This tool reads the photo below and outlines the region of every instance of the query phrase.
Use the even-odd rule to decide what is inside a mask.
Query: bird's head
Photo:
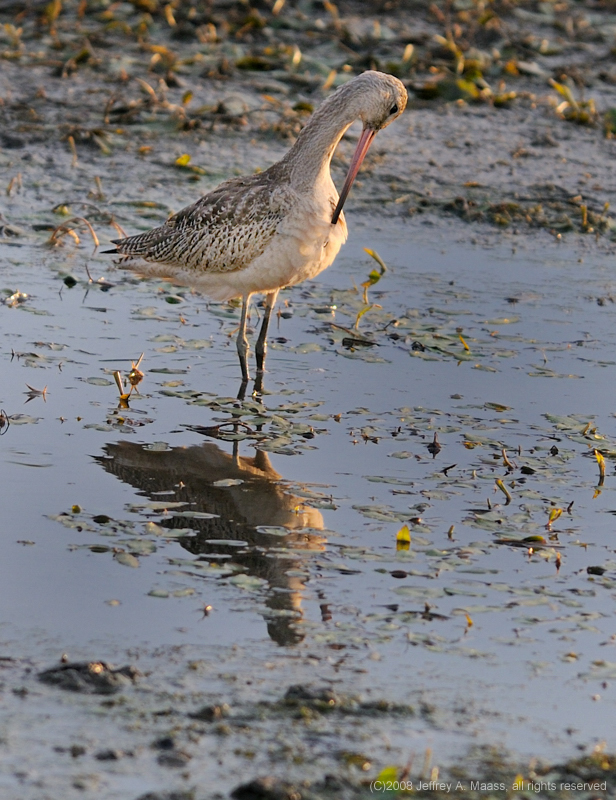
[[[408,98],[407,92],[402,82],[393,76],[376,71],[366,71],[339,89],[340,94],[348,92],[350,99],[349,115],[360,119],[364,126],[350,164],[348,173],[332,218],[332,224],[337,224],[344,203],[370,145],[377,132],[391,123],[405,110]]]
[[[406,89],[400,80],[391,75],[375,71],[368,71],[355,78],[358,90],[358,100],[361,105],[361,109],[358,115],[365,128],[371,130],[375,133],[387,126],[403,112],[407,104],[408,98]]]

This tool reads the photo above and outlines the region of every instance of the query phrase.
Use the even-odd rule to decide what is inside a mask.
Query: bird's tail
[[[170,230],[168,225],[164,225],[149,231],[121,239],[111,240],[116,246],[116,248],[101,252],[109,254],[117,254],[130,257],[155,258],[161,249],[165,249],[163,245],[168,245],[170,236],[173,232]]]

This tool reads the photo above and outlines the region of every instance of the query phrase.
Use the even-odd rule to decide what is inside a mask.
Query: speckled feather
[[[244,269],[264,252],[276,232],[278,226],[297,199],[282,175],[281,164],[276,164],[264,172],[256,175],[228,180],[200,199],[172,216],[162,225],[145,233],[114,241],[121,254],[197,272],[227,272]]]

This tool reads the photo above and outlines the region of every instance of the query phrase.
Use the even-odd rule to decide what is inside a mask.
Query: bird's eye
[[[390,115],[392,115],[398,113],[398,107],[395,103],[390,110]]]

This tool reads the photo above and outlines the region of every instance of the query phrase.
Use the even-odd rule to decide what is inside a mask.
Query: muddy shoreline
[[[316,3],[283,4],[276,15],[265,2],[252,8],[237,4],[184,4],[174,12],[152,3],[117,6],[88,4],[80,15],[76,4],[66,4],[56,15],[16,4],[4,4],[3,70],[0,79],[1,158],[8,196],[5,216],[10,224],[30,228],[20,204],[54,224],[51,209],[63,204],[87,217],[88,206],[74,209],[72,203],[94,199],[105,212],[105,201],[136,199],[163,202],[162,214],[179,207],[229,176],[265,167],[280,157],[327,90],[368,66],[393,71],[403,77],[412,97],[405,117],[377,139],[349,209],[386,210],[388,215],[428,214],[442,219],[452,215],[527,235],[536,227],[555,234],[594,232],[611,238],[612,218],[608,207],[616,188],[611,113],[616,104],[616,70],[612,73],[614,20],[606,9],[563,3],[556,13],[528,2],[499,7],[482,26],[472,3],[456,12],[418,3],[399,3],[390,8],[377,3],[341,4],[334,12]],[[345,141],[333,163],[337,179],[341,177],[353,143]],[[112,211],[122,226],[134,221],[119,208]],[[137,179],[126,186],[127,171]]]

